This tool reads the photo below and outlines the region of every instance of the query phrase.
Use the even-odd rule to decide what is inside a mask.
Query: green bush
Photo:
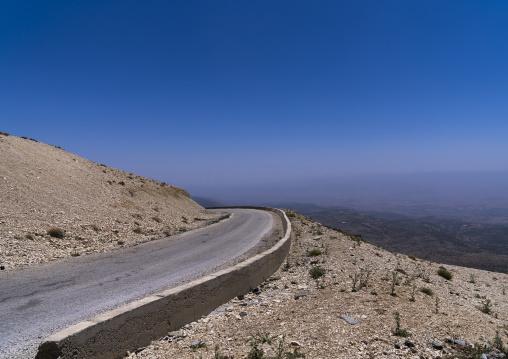
[[[438,275],[448,280],[452,280],[453,276],[453,274],[444,268],[442,266],[437,272]]]
[[[435,295],[434,294],[432,290],[428,288],[423,287],[419,289],[420,291],[421,292],[427,295],[431,296]]]
[[[318,256],[322,254],[322,252],[318,249],[313,249],[308,251],[308,256],[311,257]]]
[[[326,270],[324,268],[317,266],[312,268],[309,271],[309,273],[313,279],[317,279],[323,276],[326,272]]]

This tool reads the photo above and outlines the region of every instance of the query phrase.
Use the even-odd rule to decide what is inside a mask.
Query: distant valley
[[[294,209],[320,223],[353,234],[360,234],[363,239],[388,250],[401,253],[436,262],[459,265],[504,273],[508,273],[508,208],[486,206],[482,203],[475,205],[449,206],[426,204],[408,206],[401,202],[397,205],[395,201],[387,205],[378,204],[371,206],[371,210],[333,206],[324,206],[310,203],[290,202],[271,203],[265,202],[259,204],[279,208]],[[195,201],[206,207],[226,205],[218,200],[196,197]],[[394,211],[383,210],[385,208]]]
[[[285,208],[292,208],[322,224],[353,234],[360,234],[364,240],[375,244],[388,250],[414,256],[431,261],[470,267],[499,272],[508,273],[508,225],[484,223],[487,221],[466,222],[456,218],[433,216],[416,219],[396,213],[373,211],[361,211],[331,207],[327,208],[314,205],[292,203],[294,204],[284,204]],[[459,218],[461,213],[457,212]]]

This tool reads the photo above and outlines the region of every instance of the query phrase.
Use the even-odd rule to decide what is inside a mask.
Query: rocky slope
[[[475,269],[435,263],[387,251],[319,224],[293,211],[288,211],[295,232],[291,251],[286,263],[265,283],[252,292],[230,301],[203,318],[127,356],[131,359],[180,358],[300,358],[369,358],[481,358],[482,353],[486,353],[485,358],[503,358],[496,348],[508,346],[508,275]],[[314,280],[310,271],[317,277],[321,272],[322,276]]]
[[[218,214],[208,212],[192,200],[186,191],[176,187],[92,162],[59,148],[32,140],[0,133],[0,269],[6,269],[48,261],[58,258],[112,250],[202,226],[220,219]]]

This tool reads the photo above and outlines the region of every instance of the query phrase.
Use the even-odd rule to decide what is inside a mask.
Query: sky
[[[0,5],[0,131],[27,137],[58,146],[96,162],[166,182],[201,195],[222,189],[307,181],[344,176],[452,171],[508,171],[508,2],[504,0],[324,1],[135,1],[39,1],[3,0]]]

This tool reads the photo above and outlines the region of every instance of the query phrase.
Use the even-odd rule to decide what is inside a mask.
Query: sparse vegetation
[[[191,343],[191,349],[196,350],[200,348],[206,347],[206,344],[200,341],[197,341],[197,343]]]
[[[318,249],[313,249],[308,251],[308,255],[309,257],[313,257],[321,255],[323,253]]]
[[[437,272],[438,275],[448,280],[452,280],[453,276],[454,275],[443,267],[440,267]]]
[[[429,288],[423,287],[419,289],[420,291],[421,292],[429,296],[433,296],[434,294],[434,292]]]
[[[361,269],[359,273],[355,273],[354,275],[350,275],[350,277],[353,281],[352,292],[356,292],[357,290],[361,290],[362,288],[367,287],[370,274],[370,270]],[[359,284],[357,288],[357,283]]]
[[[407,275],[406,271],[401,268],[396,268],[396,271],[404,275]]]
[[[47,234],[52,237],[57,238],[63,238],[64,236],[64,231],[61,229],[56,227],[52,227],[47,230]]]
[[[396,327],[393,333],[395,336],[404,337],[410,337],[411,335],[411,333],[406,330],[401,328],[400,319],[400,314],[397,310],[393,313],[395,318],[396,323]]]
[[[395,293],[395,286],[398,285],[399,281],[398,283],[397,271],[393,271],[392,274],[391,292],[390,295],[394,297],[398,295]]]
[[[324,276],[327,270],[319,266],[314,266],[316,267],[312,267],[309,271],[309,273],[313,279],[318,279]]]
[[[305,358],[305,354],[299,352],[298,348],[296,348],[292,351],[286,351],[285,346],[285,337],[279,338],[270,336],[269,334],[262,334],[258,333],[247,341],[250,343],[251,349],[247,355],[247,359],[290,359]],[[270,347],[270,351],[274,354],[271,356],[267,356],[264,351],[262,347],[260,347],[264,344],[268,344]]]
[[[484,313],[489,315],[492,314],[492,310],[491,305],[492,307],[491,301],[490,299],[486,299],[486,297],[482,303],[482,306],[480,310]]]
[[[493,344],[493,347],[497,349],[502,353],[508,354],[507,353],[507,351],[504,346],[502,339],[499,334],[499,330],[496,330],[496,333]]]

